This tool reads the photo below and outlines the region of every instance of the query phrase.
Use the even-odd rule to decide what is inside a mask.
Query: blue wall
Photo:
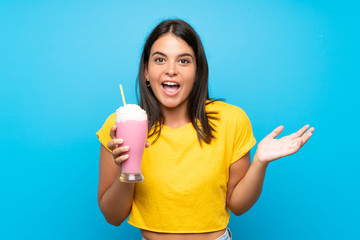
[[[1,196],[0,239],[139,239],[139,230],[126,223],[119,227],[108,225],[97,207],[97,191],[99,143],[95,135],[108,115],[121,104],[118,84],[122,82],[128,103],[136,103],[134,85],[142,46],[147,35],[157,23],[165,18],[179,17],[191,23],[202,37],[210,67],[210,88],[212,97],[223,97],[230,103],[242,107],[251,119],[255,136],[259,141],[281,123],[285,126],[284,134],[288,134],[308,123],[317,128],[312,138],[299,153],[274,162],[269,166],[262,196],[250,211],[239,217],[232,216],[230,226],[236,239],[352,239],[359,236],[359,159],[358,149],[359,129],[358,125],[359,57],[359,5],[354,1],[229,1],[221,4],[216,1],[97,1],[39,1],[1,0],[0,5],[0,133],[1,166],[0,170]]]

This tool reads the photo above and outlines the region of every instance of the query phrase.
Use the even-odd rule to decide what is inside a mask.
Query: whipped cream
[[[144,121],[147,120],[147,115],[145,110],[144,110],[139,106],[135,104],[127,104],[126,106],[120,107],[116,110],[116,123],[121,122],[119,121],[124,122],[130,120],[140,121]]]

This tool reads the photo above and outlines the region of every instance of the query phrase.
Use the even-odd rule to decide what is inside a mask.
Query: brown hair
[[[213,112],[205,112],[205,105],[216,100],[206,101],[209,100],[208,81],[208,65],[202,43],[198,35],[192,27],[187,23],[178,19],[166,20],[162,22],[156,27],[154,29],[148,37],[145,43],[140,62],[139,71],[137,79],[137,86],[139,87],[140,97],[140,106],[147,112],[149,121],[148,125],[149,137],[158,134],[154,142],[158,139],[161,133],[161,128],[164,121],[159,102],[155,96],[151,88],[147,86],[144,73],[147,64],[149,60],[151,48],[155,41],[164,34],[170,33],[183,40],[192,48],[195,54],[197,68],[196,69],[195,81],[189,96],[188,112],[191,122],[195,129],[200,143],[203,141],[209,144],[214,137],[213,133],[214,129],[210,120],[208,119],[216,119]]]

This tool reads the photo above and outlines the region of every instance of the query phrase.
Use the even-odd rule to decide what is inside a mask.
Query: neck
[[[164,125],[165,125],[172,128],[178,128],[187,125],[190,121],[187,110],[187,104],[182,104],[182,105],[175,108],[167,108],[163,106],[162,108],[162,112],[164,117]]]

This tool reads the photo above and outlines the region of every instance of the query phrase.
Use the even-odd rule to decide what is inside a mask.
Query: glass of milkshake
[[[129,146],[129,150],[127,153],[130,157],[122,163],[122,170],[120,178],[120,182],[126,182],[130,183],[139,182],[145,180],[141,172],[141,166],[142,158],[146,142],[147,134],[148,121],[146,112],[137,105],[133,104],[128,104],[123,107],[118,108],[116,112],[116,123],[117,127],[116,134],[116,138],[122,138],[124,142],[123,141],[123,146]]]

